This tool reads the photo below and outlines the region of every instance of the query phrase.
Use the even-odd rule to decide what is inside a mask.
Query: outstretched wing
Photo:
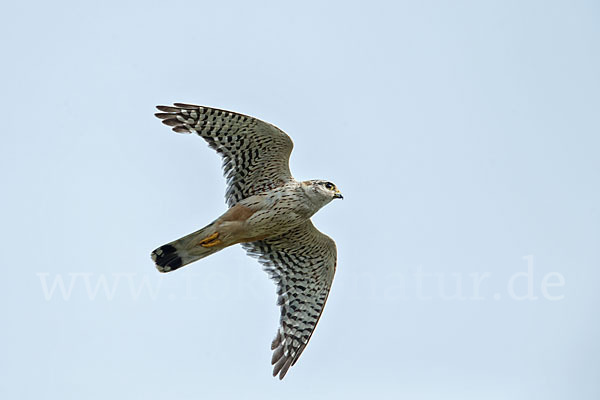
[[[293,147],[293,143],[289,136],[275,126],[248,116],[228,111],[194,105],[175,103],[174,106],[156,106],[162,112],[154,114],[165,124],[172,127],[173,131],[181,133],[196,133],[207,141],[211,148],[215,149],[223,158],[224,175],[227,181],[226,201],[230,207],[247,197],[282,185],[292,179],[289,167],[289,157]]]
[[[326,302],[335,272],[337,254],[335,242],[315,228],[310,220],[280,236],[260,241],[242,244],[248,254],[257,257],[271,277],[276,282],[278,298],[277,304],[281,306],[280,326],[271,347],[274,351],[271,362],[274,366],[273,375],[283,379],[290,366],[295,364],[308,342],[316,326]]]

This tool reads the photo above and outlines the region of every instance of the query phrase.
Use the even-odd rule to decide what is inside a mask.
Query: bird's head
[[[334,199],[343,199],[342,195],[338,188],[332,183],[328,181],[320,180],[311,180],[302,182],[304,190],[314,203],[318,204],[322,207]]]

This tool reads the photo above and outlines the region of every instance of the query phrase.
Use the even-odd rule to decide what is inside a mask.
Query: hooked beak
[[[343,199],[343,196],[339,190],[338,189],[334,195],[334,199]]]

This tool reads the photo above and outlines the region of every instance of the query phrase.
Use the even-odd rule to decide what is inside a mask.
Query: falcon
[[[279,128],[255,118],[229,111],[175,102],[174,106],[157,106],[156,116],[178,133],[193,133],[199,135],[222,157],[224,174],[227,181],[226,199],[228,210],[204,228],[159,247],[150,254],[159,272],[170,272],[238,243],[252,256],[257,258],[277,285],[278,303],[281,310],[279,327],[271,345],[272,354],[273,375],[283,379],[290,367],[296,363],[309,341],[321,315],[330,290],[336,268],[337,254],[335,242],[316,228],[310,219],[316,212],[334,199],[343,199],[342,195],[334,184],[325,180],[296,181],[289,171],[289,157],[293,147],[291,138]]]

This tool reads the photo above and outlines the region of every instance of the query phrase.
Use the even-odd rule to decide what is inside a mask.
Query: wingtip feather
[[[180,109],[172,106],[168,106],[158,105],[156,107],[159,111],[168,112],[178,112],[179,110]]]
[[[175,108],[176,107],[183,108],[197,108],[202,106],[190,104],[184,103],[174,103]]]
[[[164,119],[163,118],[162,123],[168,126],[177,126],[181,125],[181,121],[180,121],[176,118],[167,118],[169,119]]]

